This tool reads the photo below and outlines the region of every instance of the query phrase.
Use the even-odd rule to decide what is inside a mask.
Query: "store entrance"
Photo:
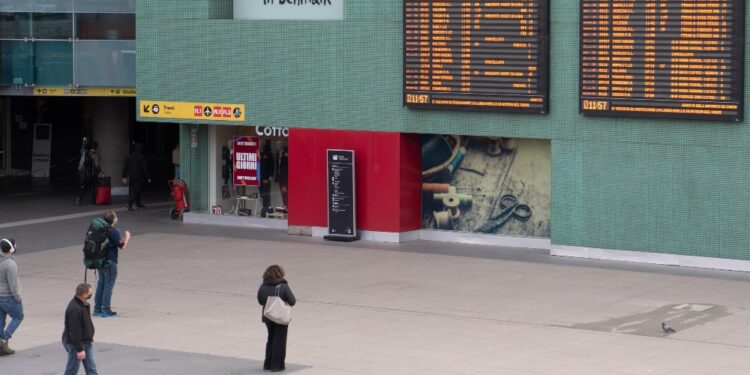
[[[213,152],[215,160],[213,164],[211,201],[212,213],[218,213],[261,218],[287,219],[288,213],[288,129],[281,128],[217,126],[212,128],[214,133]]]

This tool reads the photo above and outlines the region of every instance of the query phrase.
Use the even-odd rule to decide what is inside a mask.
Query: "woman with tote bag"
[[[268,334],[263,369],[273,372],[285,370],[285,361],[287,334],[290,317],[290,307],[295,305],[296,299],[284,277],[285,273],[282,267],[278,265],[270,265],[263,274],[263,282],[259,288],[257,297],[259,304],[263,306],[263,315],[262,320],[267,326]]]

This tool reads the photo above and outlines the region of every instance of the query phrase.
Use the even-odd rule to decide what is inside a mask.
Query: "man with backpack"
[[[98,269],[99,275],[95,297],[94,316],[105,317],[116,316],[116,312],[111,310],[111,299],[117,276],[119,249],[125,249],[131,237],[130,231],[124,231],[124,239],[118,230],[114,228],[118,220],[115,211],[108,211],[103,218],[93,220],[86,239],[94,243],[95,251],[90,254],[86,254],[86,247],[84,247],[84,262],[88,268]]]

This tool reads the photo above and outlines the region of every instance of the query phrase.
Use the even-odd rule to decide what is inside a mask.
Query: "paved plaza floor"
[[[121,214],[119,228],[134,231],[130,247],[120,255],[119,276],[113,299],[114,318],[95,318],[97,362],[102,375],[260,374],[266,333],[255,295],[264,269],[271,264],[283,264],[298,301],[289,331],[287,371],[299,375],[390,374],[512,374],[631,375],[654,374],[750,374],[750,274],[558,258],[536,251],[438,243],[421,241],[394,245],[361,241],[347,244],[327,242],[317,238],[290,236],[278,231],[188,225],[170,221],[162,207]],[[23,286],[26,318],[11,342],[18,354],[0,358],[0,375],[61,375],[66,361],[60,342],[64,311],[77,283],[83,280],[80,242],[89,218],[84,215],[15,225],[6,219],[0,235],[17,237],[21,246],[17,257]],[[660,323],[666,321],[678,331],[672,334],[663,333]]]

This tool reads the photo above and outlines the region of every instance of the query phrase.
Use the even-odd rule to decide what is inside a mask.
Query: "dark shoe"
[[[107,318],[108,317],[114,317],[118,314],[117,313],[110,310],[104,310],[97,315],[96,316]]]
[[[134,209],[132,205],[128,205],[127,207],[128,211],[133,211]]]
[[[13,350],[8,346],[8,342],[5,340],[0,340],[0,355],[10,355],[15,353],[15,350]]]
[[[145,205],[141,203],[137,203],[136,206],[139,208],[143,208],[147,207]]]
[[[82,205],[81,204],[81,200],[80,198],[76,198],[75,204],[78,206]]]
[[[270,372],[278,372],[286,370],[284,369],[286,368],[282,368],[280,369],[271,369]]]

